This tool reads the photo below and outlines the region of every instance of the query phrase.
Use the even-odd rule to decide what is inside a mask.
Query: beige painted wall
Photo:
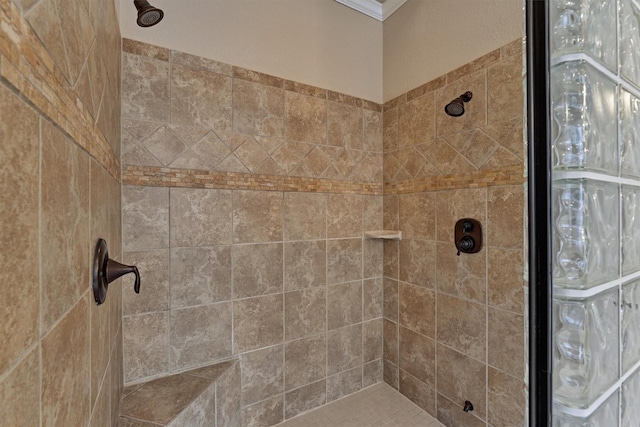
[[[270,74],[287,79],[328,89],[377,102],[382,102],[382,23],[331,0],[190,0],[186,1],[164,0],[153,0],[151,4],[163,10],[166,16],[158,26],[142,29],[135,24],[136,11],[131,0],[120,0],[120,23],[122,36]]]
[[[523,29],[522,0],[410,0],[390,17],[383,24],[332,0],[218,0],[214,1],[196,0],[181,1],[156,0],[151,3],[165,11],[165,18],[159,26],[143,29],[135,24],[136,11],[131,0],[120,0],[121,30],[123,37],[141,41],[209,58],[381,103],[389,100],[432,79],[471,61],[521,36]]]
[[[385,101],[392,99],[407,91],[461,66],[521,36],[523,32],[523,0],[410,0],[384,22],[384,37],[383,60],[384,65],[383,96]]]

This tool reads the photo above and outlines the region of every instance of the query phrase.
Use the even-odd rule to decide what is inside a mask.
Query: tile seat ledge
[[[237,360],[230,360],[129,386],[124,389],[119,422],[119,427],[173,427],[197,425],[204,425],[214,427],[240,427],[240,368]]]

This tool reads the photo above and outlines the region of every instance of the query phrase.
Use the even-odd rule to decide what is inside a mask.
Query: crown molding
[[[375,0],[334,0],[344,5],[360,12],[380,21],[383,21],[396,11],[400,7],[408,0],[386,0],[382,3]]]

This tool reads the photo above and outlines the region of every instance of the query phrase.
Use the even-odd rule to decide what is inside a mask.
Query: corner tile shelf
[[[374,230],[372,231],[365,231],[365,238],[370,239],[395,240],[402,240],[402,232],[397,230]]]

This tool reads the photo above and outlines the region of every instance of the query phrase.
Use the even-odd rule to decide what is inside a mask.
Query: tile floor
[[[380,383],[302,415],[293,418],[277,425],[277,427],[445,427],[441,423],[391,387],[385,383]]]

